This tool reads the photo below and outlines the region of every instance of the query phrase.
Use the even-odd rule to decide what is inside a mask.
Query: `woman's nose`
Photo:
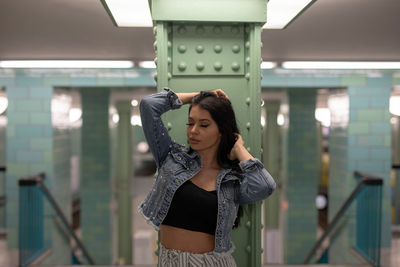
[[[192,133],[197,133],[198,131],[198,127],[195,123],[195,126],[194,124],[191,130]]]

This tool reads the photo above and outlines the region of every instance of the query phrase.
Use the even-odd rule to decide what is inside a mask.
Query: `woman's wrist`
[[[243,145],[242,145],[235,147],[235,151],[236,157],[239,161],[245,161],[251,159],[255,160],[254,159],[254,158],[247,150]]]
[[[176,93],[176,94],[183,104],[187,104],[192,102],[193,97],[199,93],[194,92],[192,93]]]

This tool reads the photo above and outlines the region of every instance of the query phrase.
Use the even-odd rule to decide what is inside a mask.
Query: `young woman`
[[[209,92],[191,93],[176,93],[165,87],[162,92],[146,97],[141,101],[140,108],[143,129],[158,168],[157,178],[150,192],[143,203],[139,207],[139,211],[155,228],[160,230],[159,266],[177,267],[196,266],[237,266],[231,254],[234,248],[230,237],[232,228],[235,224],[239,206],[263,200],[273,192],[276,186],[273,179],[259,160],[254,158],[246,149],[237,127],[233,108],[226,94],[220,88]],[[160,115],[171,109],[176,109],[191,102],[186,131],[190,148],[180,145],[172,140],[162,122]]]

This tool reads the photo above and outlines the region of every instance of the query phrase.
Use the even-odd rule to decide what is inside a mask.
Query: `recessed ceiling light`
[[[101,1],[112,19],[115,25],[119,27],[152,27],[152,20],[148,0],[101,0]]]
[[[267,6],[267,20],[266,24],[262,27],[265,29],[283,29],[312,4],[316,0],[269,0]]]
[[[134,65],[132,61],[120,60],[6,60],[4,61],[0,61],[0,68],[132,68]]]
[[[400,69],[400,62],[370,62],[364,61],[366,62],[360,61],[286,61],[282,63],[282,67],[286,69]]]

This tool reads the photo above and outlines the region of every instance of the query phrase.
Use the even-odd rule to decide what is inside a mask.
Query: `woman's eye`
[[[191,123],[186,123],[187,126],[193,126],[195,124]]]
[[[199,125],[204,128],[205,128],[209,126],[208,124],[206,125]]]

